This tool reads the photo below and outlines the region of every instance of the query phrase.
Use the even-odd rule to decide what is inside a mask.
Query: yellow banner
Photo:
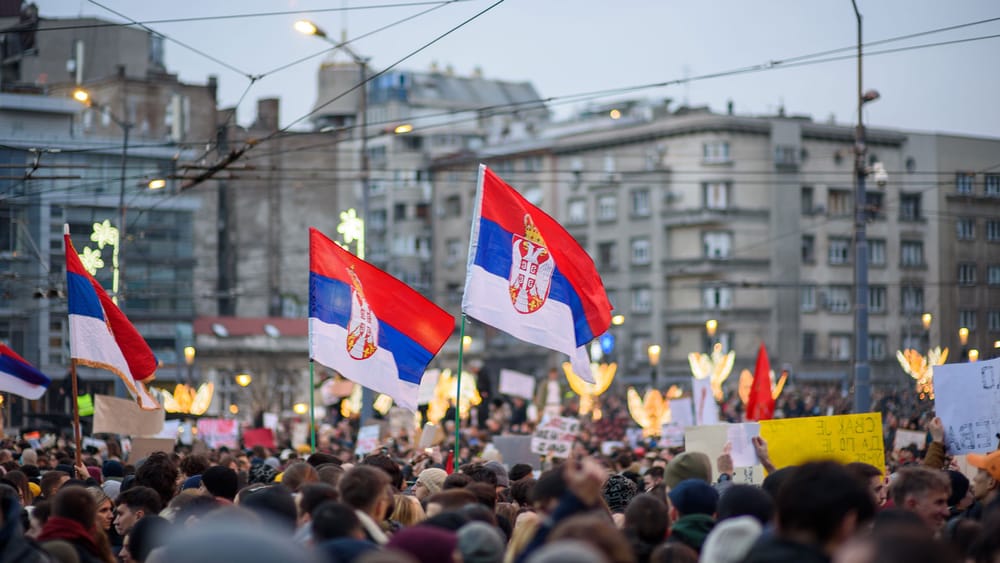
[[[859,462],[867,463],[885,471],[885,456],[881,417],[881,413],[867,413],[846,415],[768,420],[760,422],[760,435],[767,440],[771,459],[777,468],[818,460],[834,460],[842,463]]]

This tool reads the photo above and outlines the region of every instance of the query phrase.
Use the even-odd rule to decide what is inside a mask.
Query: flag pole
[[[458,363],[458,370],[456,380],[455,417],[455,428],[453,466],[453,471],[457,473],[459,465],[460,435],[460,413],[461,381],[463,365],[465,328],[466,322],[466,317],[463,313],[460,328]]]
[[[311,453],[316,453],[316,435],[315,420],[314,379],[314,361],[311,359],[309,363],[309,393],[310,401],[309,406],[310,428],[310,439]]]
[[[71,360],[71,364],[72,400],[72,406],[74,421],[75,458],[77,467],[82,464],[81,445],[81,434],[78,398],[78,381],[75,360]]]

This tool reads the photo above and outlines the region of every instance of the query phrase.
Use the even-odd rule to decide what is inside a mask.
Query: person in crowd
[[[4,484],[0,484],[0,562],[7,563],[48,563],[50,559],[46,552],[38,548],[26,534],[23,528],[21,515],[22,509],[17,491],[11,486]]]
[[[422,470],[419,474],[413,488],[413,494],[418,500],[423,501],[429,496],[440,492],[445,480],[448,476],[446,472],[442,469],[433,467]]]
[[[670,519],[673,523],[670,530],[670,540],[682,543],[700,553],[702,547],[707,536],[715,524],[715,516],[719,495],[716,489],[712,486],[700,479],[690,479],[680,482],[677,486],[672,488],[668,495],[671,504],[670,513]]]
[[[392,504],[391,483],[390,476],[376,467],[369,465],[358,465],[345,472],[339,483],[339,490],[342,501],[353,508],[364,529],[366,539],[380,545],[386,544],[389,538],[381,528],[380,523],[385,517]]]
[[[123,563],[145,563],[153,551],[165,545],[168,538],[170,523],[166,519],[152,515],[138,521],[124,539],[119,555]]]
[[[52,513],[39,535],[38,540],[42,547],[62,563],[115,563],[109,543],[98,540],[104,535],[97,530],[97,505],[92,495],[84,487],[68,486],[61,489],[52,500]]]
[[[888,491],[888,486],[885,478],[881,470],[874,466],[866,463],[858,462],[852,462],[844,466],[852,475],[856,479],[867,487],[871,493],[874,502],[877,507],[882,507],[886,502]]]
[[[930,531],[935,534],[940,532],[950,515],[948,501],[951,491],[950,481],[945,473],[922,466],[910,466],[899,469],[890,488],[890,494],[895,507],[918,515]]]
[[[234,500],[239,488],[238,483],[238,476],[236,472],[230,468],[221,466],[212,466],[205,469],[201,475],[200,489],[203,493],[208,494],[221,501],[227,503],[232,503]]]
[[[148,487],[142,486],[135,486],[121,493],[115,501],[115,515],[113,523],[116,531],[123,538],[139,520],[146,516],[157,515],[162,508],[161,498],[158,492]]]
[[[179,472],[174,462],[169,455],[164,452],[154,452],[148,456],[142,464],[137,467],[135,475],[135,484],[148,487],[157,492],[160,497],[160,506],[166,506],[174,495]]]
[[[976,504],[971,508],[968,516],[977,519],[982,519],[983,507],[997,503],[1000,489],[1000,449],[987,454],[970,453],[966,457],[969,465],[978,469],[970,484],[970,488]]]

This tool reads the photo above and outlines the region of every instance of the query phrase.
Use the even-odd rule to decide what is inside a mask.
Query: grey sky
[[[855,45],[857,28],[850,0],[709,0],[680,2],[671,0],[508,0],[400,65],[404,69],[428,69],[433,61],[466,76],[479,66],[487,78],[532,81],[543,97],[561,96],[668,81]],[[883,99],[867,106],[865,118],[869,125],[1000,137],[1000,113],[998,109],[1000,37],[978,41],[869,57],[865,61],[865,87],[879,90]],[[688,85],[638,91],[629,97],[668,97],[721,111],[731,98],[738,113],[771,114],[782,104],[789,114],[809,114],[821,122],[834,115],[839,123],[855,121],[856,66],[853,57],[848,60],[695,82]],[[302,16],[282,15],[269,17],[151,25],[155,30],[205,51],[249,73],[260,74],[325,48],[318,38],[298,35],[290,26]],[[859,0],[866,42],[1000,16],[1000,4],[994,0]],[[308,0],[172,0],[168,2],[101,0],[106,5],[140,21],[169,18],[289,10],[374,6],[415,0],[343,0],[339,2]],[[357,41],[355,47],[377,70],[390,65],[493,3],[489,0],[472,0],[445,6],[412,21]],[[322,56],[260,79],[240,107],[240,122],[251,121],[255,99],[280,96],[283,125],[303,115],[316,102],[316,72]],[[167,65],[185,81],[203,83],[210,73],[220,77],[220,104],[235,105],[249,80],[174,43],[167,43]],[[425,5],[314,14],[310,17],[336,38],[345,25],[352,38],[431,7]],[[119,18],[86,0],[37,0],[43,17],[95,16],[121,22]],[[989,23],[875,47],[871,51],[1000,33],[1000,20]],[[556,108],[562,116],[580,104]]]

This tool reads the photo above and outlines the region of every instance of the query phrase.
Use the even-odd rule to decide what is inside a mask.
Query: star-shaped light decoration
[[[78,255],[84,268],[93,276],[105,265],[101,255],[101,251],[93,249],[89,247],[85,247],[82,253]]]
[[[669,388],[665,394],[655,389],[651,389],[646,392],[645,397],[641,400],[637,391],[631,387],[627,390],[627,403],[630,414],[635,421],[642,429],[644,437],[659,436],[663,425],[670,423],[672,419],[669,400],[682,397],[683,392],[675,385]]]
[[[434,389],[433,398],[428,402],[427,418],[428,422],[440,423],[451,404],[455,402],[456,384],[456,377],[449,368],[441,371]],[[471,373],[463,371],[461,381],[460,395],[458,400],[459,414],[461,418],[467,417],[471,406],[478,405],[483,401],[478,391],[476,379]]]
[[[336,230],[341,234],[345,243],[358,242],[358,247],[357,257],[364,259],[364,220],[358,216],[354,207],[347,210],[340,212],[340,223],[338,223]]]
[[[740,375],[738,390],[738,395],[745,406],[748,402],[753,383],[754,374],[747,369],[743,369]],[[771,388],[772,399],[776,400],[781,394],[788,377],[788,373],[783,371],[777,382],[774,370],[769,370],[769,377]]]
[[[945,364],[949,352],[948,348],[935,347],[929,350],[926,357],[915,350],[909,348],[904,351],[897,351],[897,358],[904,372],[911,376],[916,382],[916,390],[921,400],[928,399],[934,400],[933,375],[933,366]]]
[[[711,387],[716,400],[720,402],[723,398],[722,386],[731,373],[735,362],[735,352],[722,353],[722,344],[716,342],[711,354],[692,353],[688,356],[691,372],[696,379],[710,378]]]
[[[172,394],[166,390],[160,390],[163,405],[166,412],[201,415],[207,411],[211,403],[214,392],[214,383],[209,382],[201,384],[197,391],[185,384],[177,384]]]
[[[103,249],[106,245],[117,247],[119,239],[119,232],[118,228],[111,225],[107,219],[100,223],[94,223],[92,232],[90,237],[93,242],[97,243],[99,249]]]
[[[617,367],[617,363],[603,364],[592,363],[590,367],[595,383],[588,383],[574,373],[570,362],[563,362],[562,367],[571,389],[580,396],[579,415],[585,415],[590,414],[593,420],[599,420],[601,416],[600,408],[595,408],[595,400],[609,388],[615,376]]]

